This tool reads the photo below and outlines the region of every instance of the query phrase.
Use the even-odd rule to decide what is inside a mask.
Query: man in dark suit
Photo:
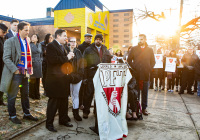
[[[10,29],[9,29],[7,34],[6,34],[5,38],[8,39],[15,36],[17,33],[17,27],[19,23],[19,21],[15,19],[11,21],[10,25]]]
[[[1,78],[4,64],[3,59],[3,50],[4,38],[7,32],[8,28],[5,24],[1,23],[0,24],[0,80]],[[5,103],[3,101],[3,92],[0,92],[0,105],[6,106],[5,105]]]
[[[68,127],[73,127],[73,125],[69,123],[68,122],[68,98],[70,91],[70,82],[71,82],[73,78],[70,74],[73,71],[70,69],[71,63],[71,59],[73,59],[74,55],[73,51],[68,53],[70,54],[67,54],[65,49],[63,45],[64,45],[67,38],[67,35],[65,30],[59,29],[55,32],[55,40],[52,42],[48,44],[47,48],[46,57],[47,63],[46,86],[46,94],[49,98],[47,106],[47,114],[46,127],[49,131],[56,132],[57,132],[53,125],[55,115],[58,109],[59,115],[59,124]]]
[[[148,115],[149,114],[146,109],[147,108],[148,100],[148,90],[150,74],[155,64],[155,60],[153,50],[150,48],[148,46],[146,42],[146,35],[140,33],[139,38],[138,46],[133,47],[130,51],[127,61],[133,70],[135,70],[136,74],[135,78],[136,78],[137,83],[137,87],[139,98],[140,96],[140,91],[142,91],[142,111],[144,115]]]

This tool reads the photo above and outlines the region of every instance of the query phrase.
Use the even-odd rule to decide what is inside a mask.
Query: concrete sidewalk
[[[177,93],[167,93],[163,91],[161,92],[156,92],[152,90],[149,90],[149,98],[148,102],[149,105],[148,110],[151,114],[148,117],[144,116],[144,120],[140,121],[128,121],[129,134],[126,140],[199,140],[198,132],[200,135],[200,98],[196,95],[190,95],[186,94],[180,95]],[[56,133],[52,133],[45,129],[45,123],[42,124],[33,129],[30,130],[24,134],[14,139],[16,140],[53,140],[62,139],[65,135],[65,139],[67,139],[68,135],[71,137],[70,140],[99,140],[99,137],[92,132],[89,127],[94,125],[94,116],[91,112],[89,119],[85,119],[81,122],[76,123],[73,118],[71,110],[69,114],[70,117],[74,126],[73,128],[68,128],[58,125],[57,117],[54,122],[55,128],[59,131]],[[76,130],[78,124],[78,135]],[[82,110],[80,113],[82,117]]]

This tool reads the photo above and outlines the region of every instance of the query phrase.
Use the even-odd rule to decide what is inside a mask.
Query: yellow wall
[[[101,33],[106,35],[106,39],[105,44],[108,48],[109,44],[109,11],[105,11],[105,12],[100,11],[95,13],[91,10],[88,8],[76,8],[78,9],[74,9],[56,10],[54,12],[54,26],[55,28],[74,27],[81,27],[81,44],[84,40],[84,36],[87,32],[87,27],[91,28],[93,36],[95,36],[97,31],[101,32]]]

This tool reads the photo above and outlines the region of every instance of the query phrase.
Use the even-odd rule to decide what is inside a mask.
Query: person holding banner
[[[83,55],[83,57],[85,61],[86,65],[84,71],[84,81],[87,81],[86,90],[85,94],[84,95],[83,103],[84,107],[83,112],[83,118],[86,119],[87,119],[90,112],[90,109],[92,101],[94,95],[94,91],[93,78],[96,72],[98,67],[97,65],[101,63],[111,63],[111,59],[112,57],[106,47],[102,44],[103,40],[103,38],[102,34],[97,34],[95,37],[95,42],[92,44],[87,48],[86,49]]]
[[[155,64],[155,58],[154,56],[153,49],[148,47],[146,36],[145,34],[140,34],[139,36],[139,40],[138,45],[132,48],[131,48],[130,52],[128,56],[127,62],[136,73],[135,77],[137,82],[138,97],[140,97],[140,91],[142,91],[142,112],[144,115],[148,115],[149,114],[146,109],[148,104],[148,91],[150,74]]]
[[[172,50],[169,55],[170,59],[167,59],[166,58],[166,62],[169,60],[171,64],[172,63],[174,63],[171,61],[175,61],[175,70],[176,71],[172,72],[167,71],[167,79],[169,87],[168,92],[169,92],[173,93],[175,84],[175,79],[176,73],[177,65],[181,64],[180,63],[175,50]],[[166,65],[167,67],[167,64]]]
[[[183,55],[182,61],[184,68],[183,66],[182,81],[181,88],[179,94],[184,94],[184,90],[185,90],[187,84],[187,93],[191,95],[195,94],[191,91],[192,84],[193,86],[194,78],[194,71],[195,73],[194,68],[195,64],[199,59],[197,55],[195,54],[192,46],[191,46],[189,47],[188,48],[187,53]]]

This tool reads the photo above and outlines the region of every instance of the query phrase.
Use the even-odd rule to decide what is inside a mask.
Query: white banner
[[[196,50],[196,53],[200,59],[200,50]]]
[[[156,64],[155,64],[154,68],[163,68],[163,55],[161,54],[154,54],[155,58],[155,60]]]
[[[126,117],[127,103],[127,85],[132,76],[131,75],[127,65],[125,64],[119,64],[101,63],[93,79],[95,90],[95,99],[97,111],[97,115],[99,132],[100,140],[113,140],[122,139],[123,137],[127,137],[128,133],[128,129],[126,120],[125,115]]]
[[[175,72],[176,68],[176,58],[167,57],[166,60],[166,64],[165,71],[168,72]]]
[[[180,65],[176,67],[179,68],[183,68],[182,59],[184,54],[177,54],[178,58],[179,56]]]

